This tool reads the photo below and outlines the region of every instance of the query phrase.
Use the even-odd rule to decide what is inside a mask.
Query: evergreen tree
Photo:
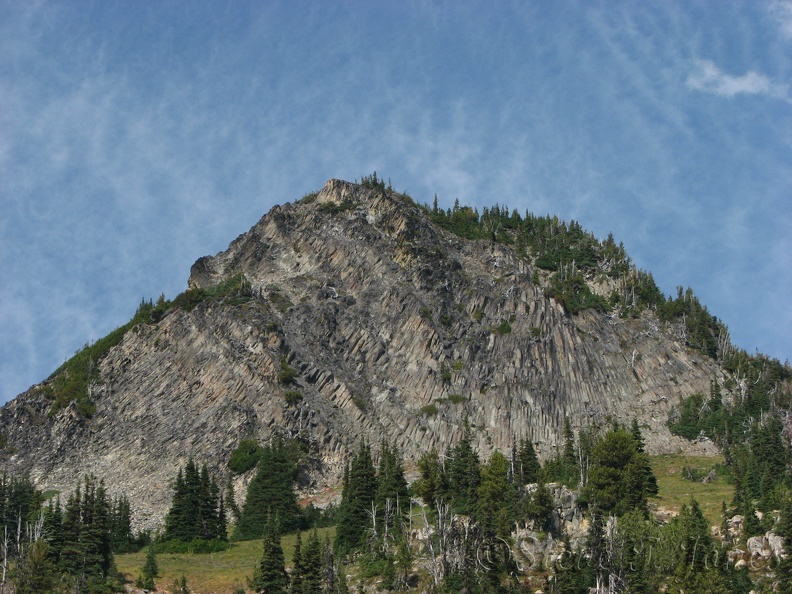
[[[572,430],[569,418],[565,416],[564,420],[563,437],[564,442],[563,453],[563,460],[566,466],[570,468],[575,468],[578,464],[578,459],[575,450],[575,445],[574,434]]]
[[[435,509],[436,502],[445,500],[449,497],[448,488],[447,477],[437,451],[433,448],[431,451],[423,453],[417,464],[421,477],[413,483],[413,490],[424,502],[431,509]]]
[[[390,446],[383,438],[380,447],[380,460],[377,475],[377,491],[375,499],[375,506],[381,515],[385,509],[387,500],[389,500],[393,510],[409,510],[409,495],[403,467],[396,446]],[[395,517],[391,517],[386,519],[392,525]]]
[[[186,576],[182,575],[181,578],[175,580],[171,587],[171,594],[190,594],[190,590],[187,584]]]
[[[561,556],[553,565],[554,574],[551,579],[551,586],[550,593],[555,594],[589,594],[590,588],[595,585],[594,576],[590,564],[572,551],[568,539],[564,541],[565,546]]]
[[[527,484],[536,483],[538,480],[539,471],[541,467],[535,450],[533,444],[530,440],[524,438],[520,442],[517,458],[514,462],[516,479],[520,488]]]
[[[61,551],[63,547],[64,538],[63,527],[63,512],[59,497],[49,501],[44,511],[44,521],[42,531],[44,537],[48,545],[48,557],[55,563],[59,562]]]
[[[115,570],[111,548],[110,507],[104,485],[93,477],[85,477],[82,483],[68,499],[63,518],[63,545],[59,561],[59,569],[73,578],[78,590],[101,591],[115,579]]]
[[[63,535],[63,544],[60,556],[60,570],[71,575],[76,575],[83,567],[83,557],[81,543],[81,533],[83,528],[81,511],[82,505],[82,498],[81,487],[79,483],[74,492],[69,496],[65,508],[62,527]]]
[[[338,590],[337,575],[336,576],[335,559],[331,543],[328,534],[326,534],[322,549],[322,589],[325,594],[334,594]]]
[[[235,500],[233,484],[231,474],[227,478],[225,489],[224,500],[225,507],[231,515],[232,523],[238,523],[240,516],[240,510]]]
[[[779,594],[792,594],[792,494],[787,493],[787,496],[783,499],[780,520],[777,529],[778,535],[784,538],[783,556],[776,570],[776,577],[778,581],[778,590]]]
[[[284,554],[280,541],[280,530],[276,525],[273,516],[269,514],[263,530],[263,549],[261,561],[255,571],[253,579],[249,581],[249,586],[258,594],[287,594],[289,581],[285,568]]]
[[[148,544],[145,562],[140,574],[135,583],[136,588],[148,590],[155,590],[156,588],[154,578],[159,576],[159,571],[153,544]]]
[[[322,551],[320,541],[316,529],[313,529],[310,534],[305,547],[302,553],[302,594],[322,594]]]
[[[343,564],[339,564],[338,568],[337,577],[337,594],[349,594],[349,590],[347,582],[346,570]]]
[[[124,495],[120,495],[112,499],[110,523],[112,551],[115,553],[133,552],[137,547],[131,526],[131,507],[128,498]]]
[[[605,513],[621,515],[632,509],[646,510],[646,486],[645,482],[647,461],[647,456],[638,452],[636,442],[632,435],[622,429],[616,429],[608,432],[592,451],[592,465],[584,492]]]
[[[511,531],[511,527],[514,520],[517,495],[516,486],[508,480],[509,466],[508,460],[500,453],[496,451],[492,455],[489,460],[481,469],[481,481],[478,489],[476,516],[481,523],[485,538],[497,536],[504,538],[508,538]]]
[[[294,530],[300,525],[301,513],[293,487],[296,469],[293,463],[289,461],[283,442],[279,440],[269,446],[263,447],[256,474],[248,486],[247,497],[234,533],[234,539],[245,540],[260,538],[268,517],[271,513],[277,516],[280,528],[284,533]]]
[[[472,447],[469,426],[465,422],[465,432],[461,441],[454,446],[450,452],[448,466],[448,480],[452,507],[455,513],[462,515],[471,515],[475,513],[477,506],[478,490],[480,483],[480,462],[478,456]]]
[[[647,496],[657,496],[659,491],[657,481],[647,456],[642,467],[643,486]],[[631,432],[636,444],[636,451],[640,454],[645,454],[645,446],[637,419],[633,418]]]
[[[349,464],[345,476],[341,503],[339,509],[336,531],[335,548],[338,554],[342,556],[360,548],[365,544],[366,529],[369,524],[369,515],[377,490],[377,481],[371,457],[370,448],[362,439],[358,451]]]
[[[173,488],[174,492],[171,507],[166,517],[164,539],[188,542],[195,540],[227,540],[225,512],[218,486],[204,465],[199,469],[191,458],[183,470],[179,469]]]
[[[50,559],[48,543],[43,539],[39,539],[29,545],[17,562],[11,573],[11,581],[14,587],[14,594],[41,594],[53,592],[56,581],[56,568]]]
[[[525,515],[534,522],[534,526],[536,530],[545,531],[549,531],[552,526],[554,503],[552,494],[542,479],[540,478],[536,488],[527,499],[525,506]]]
[[[303,557],[302,552],[302,543],[301,532],[297,530],[292,562],[293,566],[290,576],[290,594],[302,594],[303,590],[303,565],[302,561]]]

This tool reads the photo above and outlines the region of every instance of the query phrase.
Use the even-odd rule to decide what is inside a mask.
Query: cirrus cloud
[[[767,77],[754,71],[750,71],[740,76],[734,76],[724,72],[710,60],[696,60],[695,69],[686,79],[686,86],[695,90],[712,93],[722,96],[731,97],[740,94],[747,94],[764,95],[789,100],[789,85],[775,84]]]

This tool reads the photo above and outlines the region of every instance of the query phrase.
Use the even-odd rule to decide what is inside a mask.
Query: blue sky
[[[141,298],[173,297],[186,288],[190,265],[199,257],[220,251],[276,204],[295,200],[333,177],[353,180],[374,170],[417,200],[450,206],[455,199],[481,207],[496,202],[527,211],[574,219],[603,239],[611,230],[639,267],[651,271],[666,295],[688,285],[728,327],[737,346],[787,360],[792,347],[792,0],[599,2],[219,2],[61,2],[0,0],[0,401],[5,401],[45,378],[77,349],[129,320]]]

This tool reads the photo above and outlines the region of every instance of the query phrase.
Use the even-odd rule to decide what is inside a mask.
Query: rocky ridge
[[[170,499],[169,482],[189,457],[225,473],[229,454],[242,438],[270,439],[277,435],[298,440],[306,455],[301,487],[307,492],[337,483],[347,454],[363,437],[376,445],[383,437],[397,444],[408,463],[433,447],[441,451],[461,436],[466,419],[473,431],[474,443],[484,459],[494,450],[509,451],[515,439],[530,438],[544,458],[554,453],[566,416],[575,428],[618,420],[628,424],[635,416],[643,426],[647,449],[653,453],[689,450],[693,445],[669,434],[665,421],[680,397],[709,390],[710,380],[724,375],[715,362],[684,346],[648,312],[638,319],[611,317],[589,310],[571,317],[559,303],[547,297],[531,263],[500,242],[464,240],[434,226],[409,198],[391,191],[331,179],[317,195],[276,207],[220,254],[199,259],[192,267],[188,287],[206,289],[234,275],[244,275],[252,298],[242,303],[202,303],[190,311],[174,307],[156,323],[138,325],[98,363],[100,380],[90,390],[97,412],[88,420],[72,405],[53,414],[43,386],[35,386],[0,409],[0,430],[9,442],[0,462],[4,470],[28,472],[41,488],[69,491],[83,473],[103,477],[112,491],[124,491],[133,503],[139,525],[153,525],[162,518]],[[295,380],[284,383],[284,369],[296,370]],[[235,486],[242,493],[245,476]]]

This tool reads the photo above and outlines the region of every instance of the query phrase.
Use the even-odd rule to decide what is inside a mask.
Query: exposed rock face
[[[434,227],[408,198],[331,179],[313,202],[277,206],[218,256],[201,258],[192,268],[189,287],[207,287],[242,272],[258,297],[242,305],[203,304],[189,312],[174,308],[158,324],[137,326],[99,364],[102,381],[92,390],[97,414],[86,421],[71,407],[48,417],[49,404],[35,387],[0,410],[0,428],[14,450],[0,461],[3,469],[28,472],[42,488],[69,490],[84,472],[103,477],[112,491],[124,490],[144,524],[160,520],[171,498],[168,483],[190,456],[223,472],[230,452],[243,437],[267,440],[276,435],[301,438],[313,463],[307,476],[315,488],[338,480],[346,454],[363,436],[375,445],[384,437],[396,443],[409,463],[433,447],[442,451],[461,436],[465,418],[473,428],[475,444],[484,459],[495,450],[509,451],[514,439],[531,438],[544,458],[553,453],[567,415],[575,428],[615,419],[627,423],[638,417],[650,453],[677,451],[691,446],[670,435],[664,423],[680,396],[708,390],[710,379],[722,376],[715,363],[680,345],[649,313],[640,319],[612,319],[589,310],[571,317],[531,281],[534,270],[508,246],[490,241],[467,241]],[[299,372],[293,386],[279,383],[282,360]],[[290,405],[284,397],[287,390],[300,391],[302,399]],[[510,324],[510,334],[494,331],[503,322]]]

